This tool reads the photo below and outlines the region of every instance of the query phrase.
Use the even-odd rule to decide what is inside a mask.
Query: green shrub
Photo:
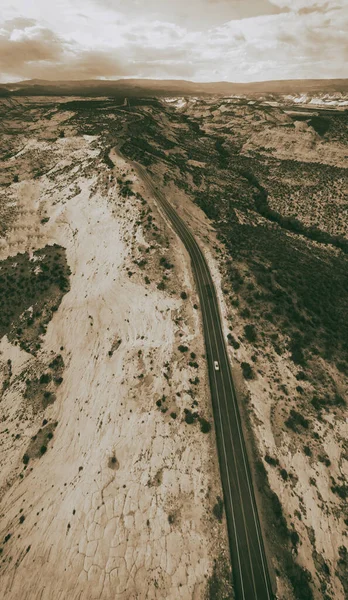
[[[209,433],[211,429],[211,424],[203,418],[200,418],[200,428],[202,433]]]
[[[241,366],[244,378],[247,380],[251,380],[254,379],[254,373],[252,368],[250,364],[242,361]]]
[[[194,417],[191,411],[187,409],[185,409],[185,422],[188,424],[193,424],[194,422]]]
[[[244,327],[244,331],[246,339],[251,343],[252,343],[256,342],[257,338],[257,332],[256,334],[255,326],[251,324],[249,324]]]
[[[300,431],[299,430],[298,427],[300,426],[305,429],[308,429],[310,423],[309,420],[304,417],[294,409],[291,409],[289,418],[285,421],[285,425],[290,429],[291,429],[296,432]]]
[[[218,495],[217,499],[217,503],[214,505],[213,509],[213,513],[214,515],[221,524],[222,521],[224,505],[223,500]]]
[[[279,465],[279,460],[276,458],[271,457],[270,455],[266,454],[265,457],[265,462],[272,466],[276,466]]]
[[[183,345],[179,345],[178,348],[179,351],[183,353],[187,352],[190,349],[187,346]]]
[[[47,384],[51,381],[52,377],[49,373],[44,373],[46,374],[42,374],[39,381],[41,385],[42,384]]]

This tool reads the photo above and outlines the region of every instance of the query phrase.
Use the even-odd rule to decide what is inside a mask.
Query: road
[[[190,256],[201,307],[216,435],[227,522],[236,600],[270,600],[274,599],[267,563],[246,449],[242,429],[238,405],[221,320],[219,306],[213,281],[205,258],[191,231],[162,193],[154,184],[146,170],[143,166],[133,161],[132,164],[185,246]],[[214,369],[214,360],[219,362],[219,371]]]

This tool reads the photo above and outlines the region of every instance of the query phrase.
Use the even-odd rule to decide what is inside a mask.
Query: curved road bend
[[[134,161],[132,164],[157,201],[177,234],[184,244],[190,256],[201,306],[209,376],[213,409],[228,531],[236,600],[272,600],[274,597],[271,584],[251,477],[230,365],[223,333],[218,302],[212,278],[207,263],[201,250],[190,230],[161,192],[156,188],[144,167]],[[214,360],[219,362],[219,372],[214,369]]]

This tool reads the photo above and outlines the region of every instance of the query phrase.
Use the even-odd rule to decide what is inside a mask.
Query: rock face
[[[225,521],[214,516],[213,509],[221,492],[213,431],[204,435],[197,423],[190,425],[184,421],[185,409],[193,409],[212,423],[199,311],[192,307],[197,302],[186,255],[127,165],[120,160],[113,171],[102,160],[105,149],[100,138],[80,134],[66,125],[65,137],[58,137],[57,127],[62,127],[61,113],[34,103],[30,108],[36,116],[36,128],[28,139],[12,140],[13,154],[10,166],[25,174],[7,188],[12,207],[7,207],[8,225],[1,247],[1,260],[23,251],[32,254],[49,243],[65,248],[70,285],[42,335],[41,347],[30,353],[5,336],[0,340],[1,430],[1,540],[0,595],[8,600],[85,599],[199,599],[208,597],[212,579],[219,572],[219,588],[231,598]],[[195,366],[189,366],[190,357],[177,350],[184,343],[195,356]],[[33,171],[39,160],[44,171],[33,180]]]

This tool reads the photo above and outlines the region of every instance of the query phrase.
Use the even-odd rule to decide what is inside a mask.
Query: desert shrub
[[[305,365],[305,357],[303,351],[302,343],[302,339],[299,337],[295,337],[297,338],[292,339],[289,346],[290,353],[291,359],[295,364],[303,366]]]
[[[171,269],[175,266],[169,262],[166,257],[161,257],[159,263],[160,261],[160,264],[163,268],[169,270],[167,269]]]
[[[252,380],[254,377],[254,373],[252,368],[250,364],[242,361],[241,366],[244,378],[247,380]]]
[[[48,373],[44,373],[46,374],[42,374],[39,381],[41,385],[42,384],[48,384],[51,380],[52,378],[50,374]]]
[[[23,456],[23,460],[22,458],[24,464],[27,465],[29,462],[30,458],[28,454],[24,454]]]
[[[183,353],[187,352],[190,349],[187,346],[183,345],[179,345],[178,348],[179,351]]]
[[[347,499],[348,495],[348,485],[346,484],[342,484],[344,485],[335,485],[331,487],[331,491],[337,495],[341,498],[345,500]]]
[[[296,376],[296,379],[299,381],[304,381],[308,379],[307,375],[303,371],[299,371]]]
[[[194,422],[194,417],[191,411],[187,409],[185,411],[185,422],[188,424],[193,424]]]
[[[240,344],[239,343],[231,333],[229,333],[227,337],[228,339],[229,344],[236,350],[240,348]]]
[[[244,331],[246,339],[251,343],[254,343],[257,339],[257,334],[255,328],[255,326],[251,324],[249,324],[244,327]]]
[[[291,429],[296,432],[300,431],[299,430],[298,427],[300,426],[305,429],[308,429],[310,423],[309,420],[304,417],[294,409],[291,409],[289,418],[285,421],[285,425],[290,429]]]
[[[180,297],[182,298],[180,299],[186,300],[187,298],[188,297],[186,292],[181,292]]]
[[[211,429],[211,424],[203,418],[200,418],[200,424],[201,432],[204,433],[209,433]]]
[[[287,471],[285,471],[287,470],[283,468],[280,470],[280,474],[283,480],[286,481],[287,481],[289,476]]]
[[[223,501],[219,495],[217,498],[217,501],[213,508],[213,513],[214,515],[221,524],[222,521],[224,505]]]
[[[265,460],[269,465],[274,466],[280,465],[279,464],[279,460],[276,458],[271,457],[270,455],[266,454],[265,456]]]

